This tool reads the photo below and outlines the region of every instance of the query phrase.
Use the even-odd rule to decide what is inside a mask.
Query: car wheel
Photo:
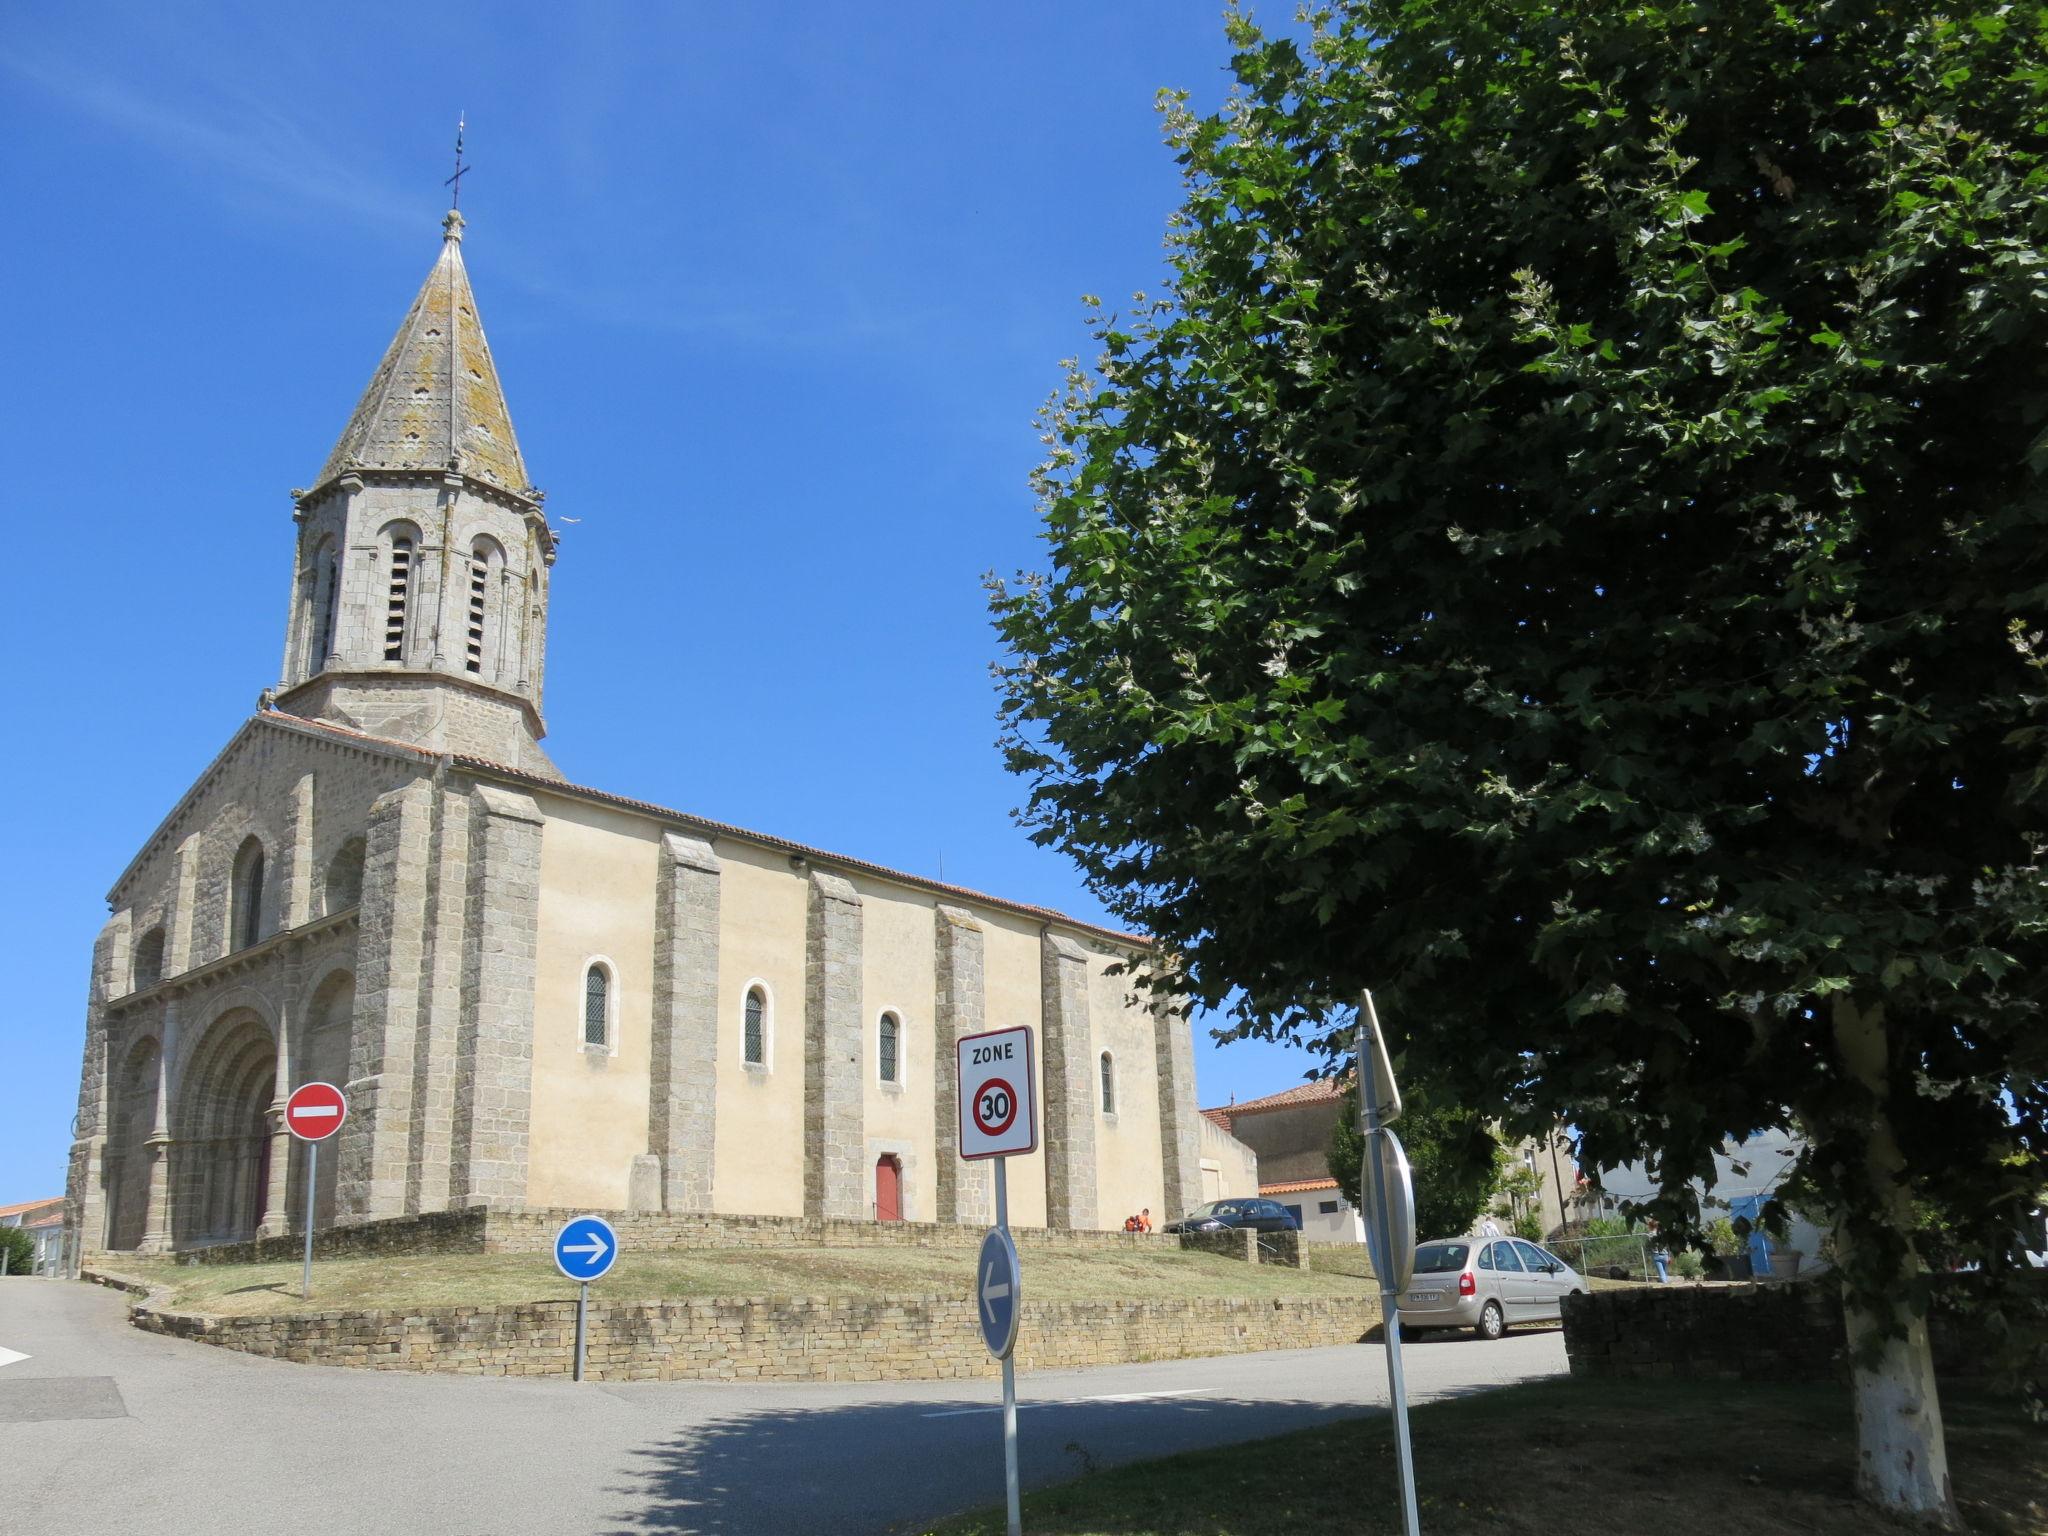
[[[1484,1306],[1476,1332],[1478,1337],[1490,1340],[1497,1340],[1504,1336],[1506,1328],[1503,1312],[1498,1303],[1489,1300]]]

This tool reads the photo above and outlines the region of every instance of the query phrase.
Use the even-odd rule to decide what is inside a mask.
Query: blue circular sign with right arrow
[[[616,1262],[619,1242],[608,1222],[598,1216],[581,1216],[568,1221],[555,1237],[553,1252],[559,1270],[566,1278],[581,1282],[589,1282],[602,1278]]]
[[[1009,1234],[1001,1228],[992,1228],[986,1234],[977,1258],[975,1292],[978,1325],[990,1354],[999,1361],[1009,1356],[1014,1346],[1020,1317],[1020,1273],[1017,1253]]]

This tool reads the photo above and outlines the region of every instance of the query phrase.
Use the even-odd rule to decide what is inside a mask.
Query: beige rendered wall
[[[715,848],[721,862],[716,1131],[713,1208],[722,1212],[771,1215],[803,1214],[804,997],[808,886],[804,874],[791,868],[787,856],[722,837]],[[768,1059],[764,1068],[743,1064],[744,1000],[749,984],[757,981],[766,986],[769,1002]]]
[[[1202,1196],[1204,1202],[1231,1197],[1257,1195],[1259,1187],[1259,1170],[1256,1152],[1204,1116],[1198,1116],[1200,1166],[1202,1173]]]
[[[1131,998],[1133,977],[1107,974],[1120,957],[1089,946],[1091,1054],[1091,1108],[1096,1116],[1097,1216],[1099,1227],[1119,1229],[1127,1216],[1149,1208],[1155,1226],[1171,1217],[1164,1214],[1164,1184],[1155,1021],[1149,1009]],[[1105,1050],[1112,1055],[1114,1113],[1103,1114],[1100,1087],[1100,1057]]]
[[[975,916],[984,926],[985,1026],[990,1030],[1027,1025],[1034,1033],[1034,1092],[1040,1115],[1040,1150],[1030,1156],[1007,1159],[1007,1176],[1011,1222],[1020,1226],[1045,1226],[1047,1210],[1043,1128],[1045,1113],[1041,1001],[1041,923],[1027,918],[975,909]],[[979,1177],[992,1177],[985,1162]]]
[[[537,796],[544,811],[538,921],[528,1204],[544,1207],[624,1208],[633,1158],[647,1150],[655,882],[660,828],[644,820],[577,801]],[[598,958],[609,961],[615,982],[613,1052],[582,1048],[584,977],[587,964]]]
[[[936,1221],[934,1130],[936,1073],[953,1070],[953,1062],[936,1059],[933,1011],[935,984],[934,906],[932,900],[875,880],[854,881],[862,900],[863,1022],[862,1070],[868,1199],[874,1200],[874,1165],[885,1152],[897,1155],[903,1167],[903,1218],[915,1221]],[[885,1010],[900,1021],[898,1082],[880,1081],[879,1028]]]

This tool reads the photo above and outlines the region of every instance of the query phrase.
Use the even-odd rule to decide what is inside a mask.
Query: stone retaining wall
[[[978,1379],[998,1374],[979,1339],[972,1301],[928,1296],[866,1300],[735,1298],[591,1305],[586,1376],[596,1380],[814,1380],[847,1381]],[[455,1307],[320,1313],[287,1317],[218,1318],[163,1311],[143,1302],[130,1311],[139,1328],[274,1358],[369,1368],[488,1375],[568,1376],[573,1366],[575,1302],[551,1301],[495,1308]],[[1358,1342],[1380,1321],[1376,1298],[1257,1300],[1207,1298],[1169,1301],[1025,1303],[1015,1354],[1019,1369],[1030,1371]]]
[[[1565,1344],[1574,1375],[1791,1382],[1846,1380],[1848,1364],[1846,1333],[1839,1294],[1833,1282],[1819,1279],[1798,1284],[1736,1287],[1649,1286],[1565,1297],[1563,1312]],[[1943,1376],[1982,1376],[2048,1400],[2048,1271],[2013,1277],[1992,1307],[1989,1276],[1966,1274],[1937,1276],[1927,1322],[1937,1370]]]
[[[604,1213],[626,1249],[647,1252],[705,1249],[907,1247],[969,1250],[978,1247],[985,1229],[975,1225],[734,1215]],[[321,1229],[314,1234],[315,1257],[341,1257],[385,1253],[547,1253],[560,1226],[581,1211],[559,1210],[504,1211],[480,1208],[387,1219]],[[1011,1235],[1020,1251],[1173,1251],[1185,1245],[1181,1236],[1014,1226]],[[220,1245],[178,1253],[183,1262],[218,1264],[287,1261],[303,1253],[303,1236],[292,1235]],[[1185,1244],[1245,1259],[1256,1253],[1242,1232],[1189,1234]],[[1263,1260],[1302,1267],[1299,1234],[1266,1234],[1266,1242],[1279,1250],[1259,1255]],[[120,1254],[104,1254],[103,1261],[119,1263]]]

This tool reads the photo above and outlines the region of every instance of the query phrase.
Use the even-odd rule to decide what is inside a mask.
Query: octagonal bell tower
[[[435,750],[478,757],[549,777],[561,777],[541,748],[546,615],[555,544],[542,509],[543,494],[530,484],[461,255],[463,218],[452,209],[444,221],[443,248],[312,489],[294,492],[299,530],[279,708]]]

